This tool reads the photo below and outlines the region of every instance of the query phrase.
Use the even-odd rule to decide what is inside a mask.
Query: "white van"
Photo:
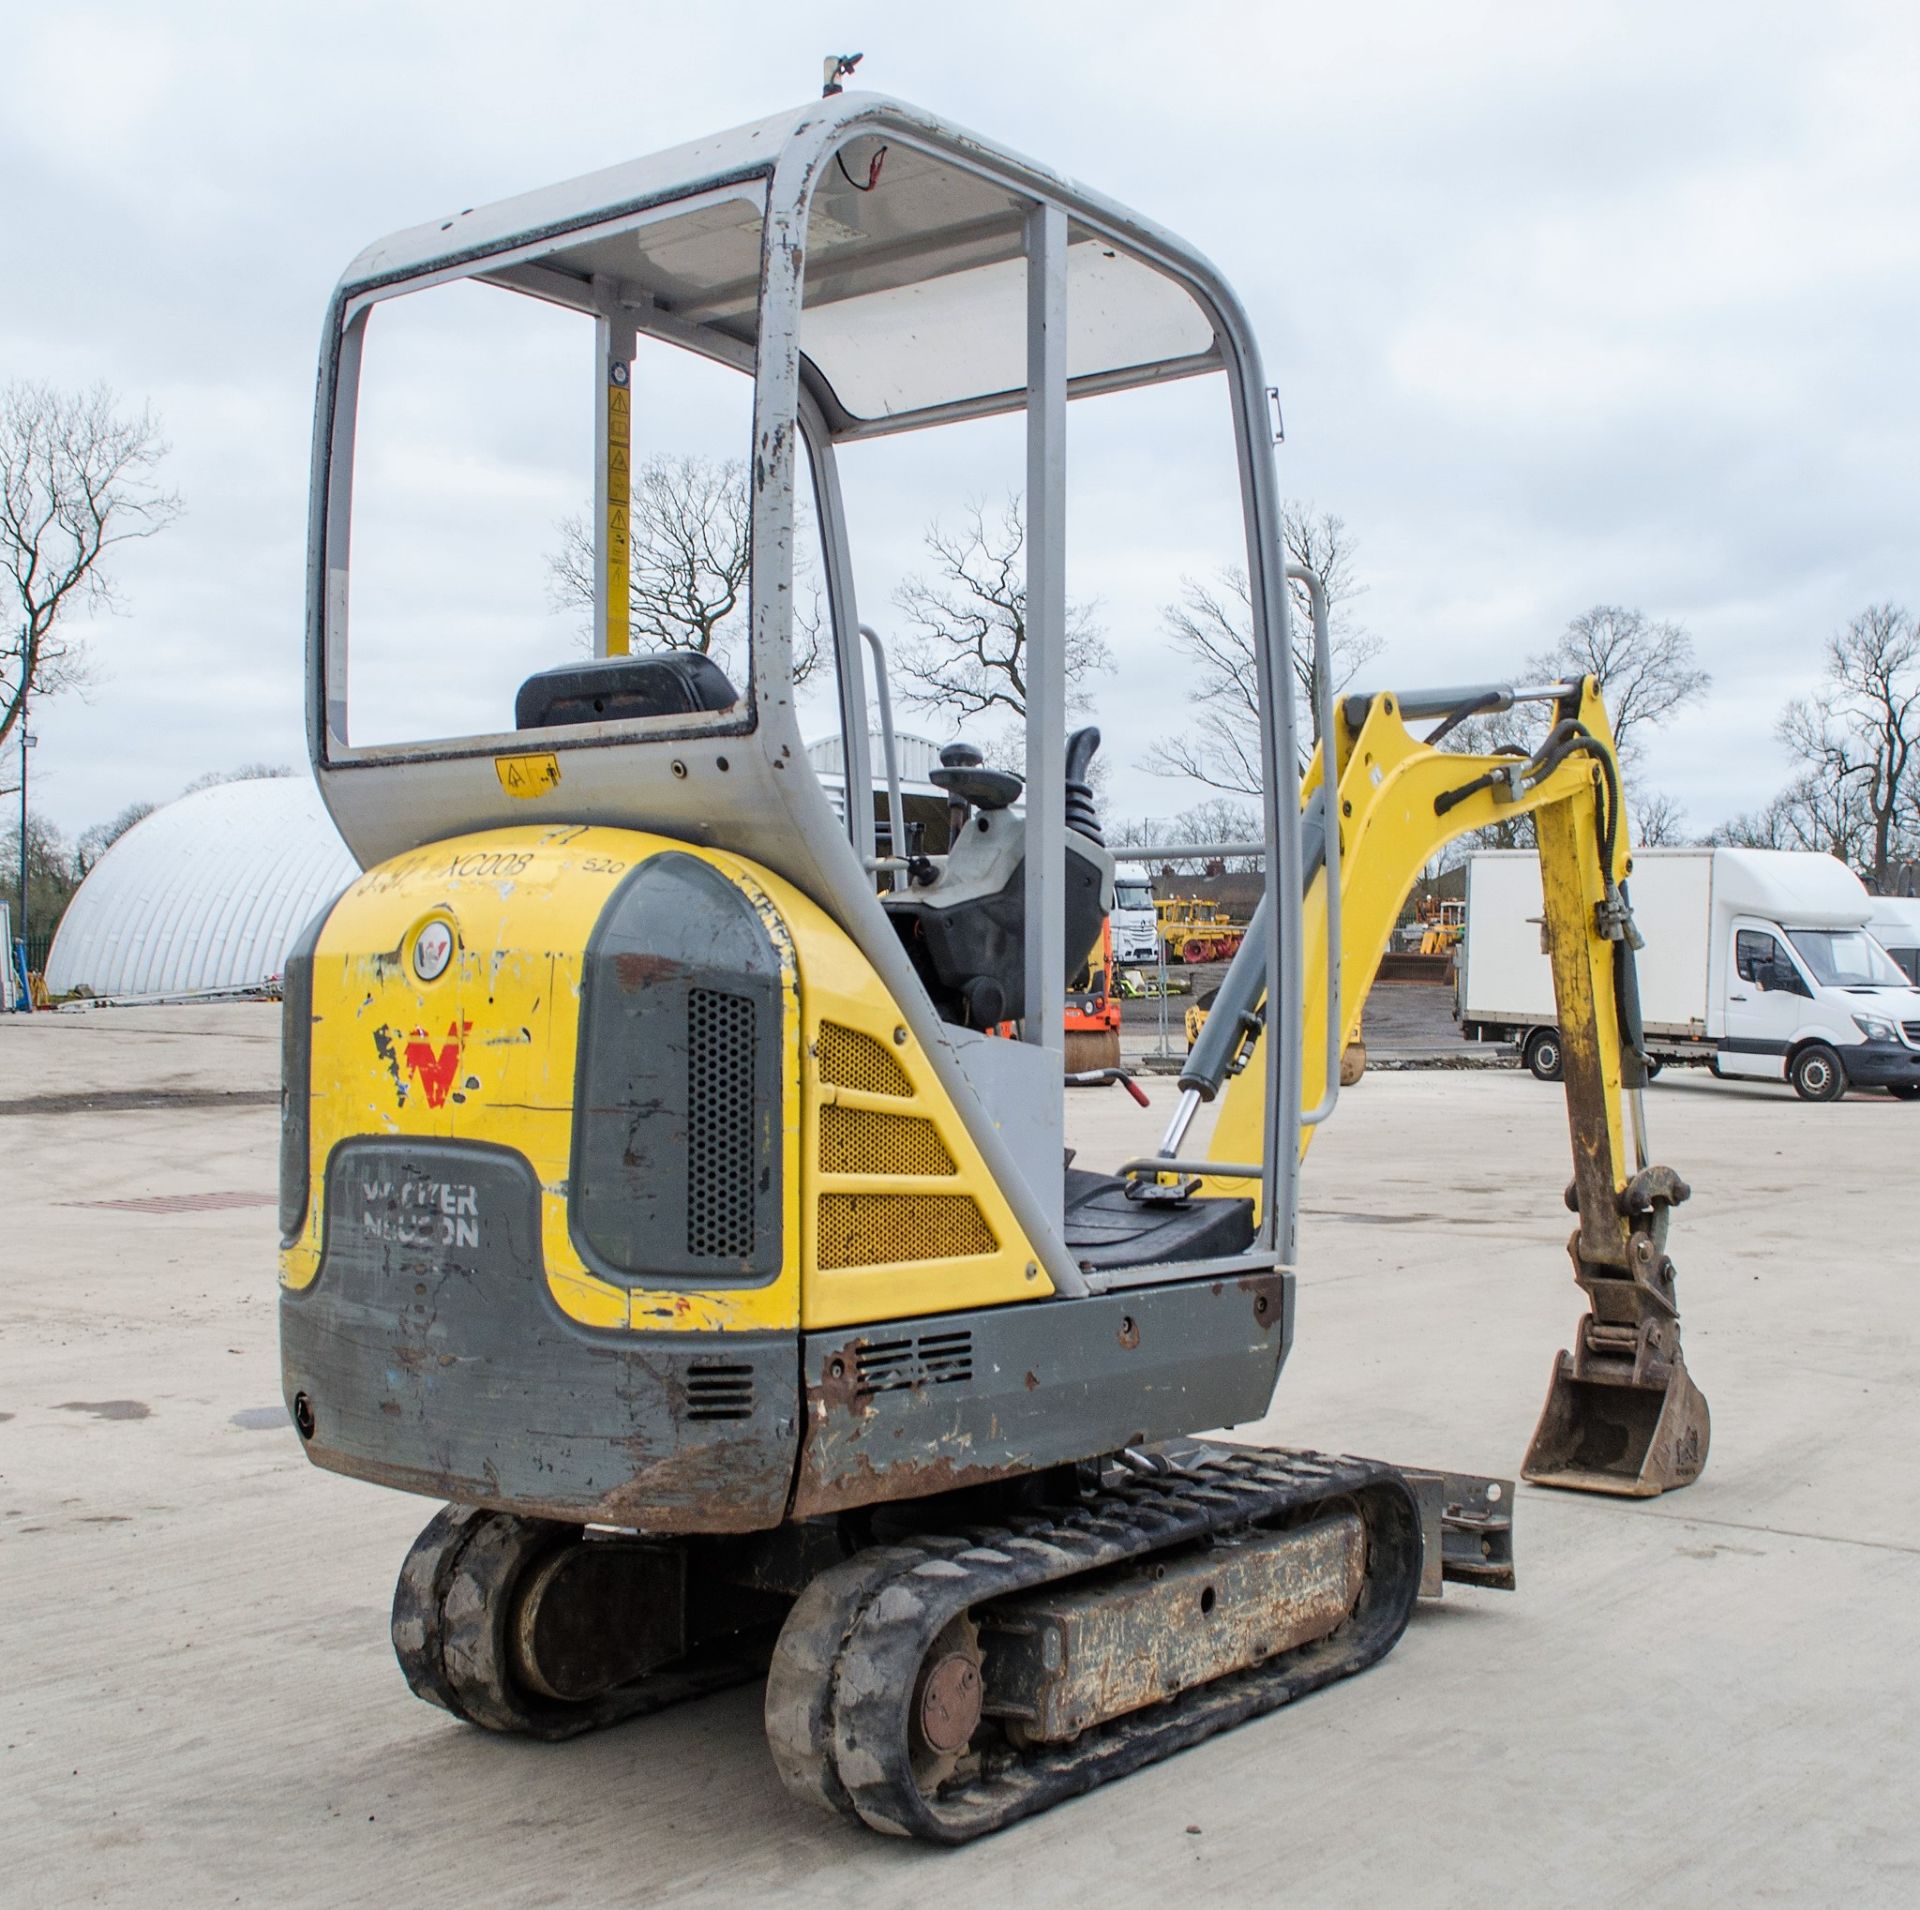
[[[1873,912],[1868,923],[1869,930],[1910,980],[1920,988],[1920,898],[1872,897]]]
[[[1789,1082],[1804,1100],[1833,1100],[1852,1087],[1883,1087],[1901,1099],[1920,1099],[1920,992],[1867,929],[1877,903],[1850,870],[1832,857],[1796,852],[1720,848],[1637,851],[1627,889],[1644,946],[1637,963],[1648,1054],[1657,1062],[1705,1063],[1715,1075]],[[1466,1038],[1515,1041],[1537,1077],[1558,1078],[1561,1058],[1550,967],[1540,927],[1543,911],[1537,858],[1530,852],[1496,851],[1473,855],[1468,864],[1467,921],[1458,964],[1458,1014]]]

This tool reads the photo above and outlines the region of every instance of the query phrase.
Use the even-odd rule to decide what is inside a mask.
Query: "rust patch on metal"
[[[1280,1324],[1284,1316],[1284,1275],[1273,1274],[1241,1277],[1237,1282],[1240,1291],[1251,1296],[1255,1323],[1264,1331],[1270,1331]]]
[[[779,1523],[784,1507],[784,1467],[777,1476],[769,1469],[764,1476],[724,1462],[723,1449],[697,1445],[682,1452],[653,1459],[620,1485],[603,1495],[585,1515],[586,1522],[631,1526],[641,1529],[738,1533],[762,1530]]]
[[[621,988],[630,992],[678,978],[685,973],[684,964],[667,957],[639,952],[628,952],[615,957],[614,970],[617,983]]]
[[[328,1447],[321,1437],[308,1446],[309,1457],[331,1470],[394,1489],[565,1524],[601,1524],[690,1533],[739,1533],[770,1530],[782,1522],[786,1481],[785,1468],[761,1476],[716,1462],[735,1457],[725,1449],[692,1447],[639,1468],[627,1479],[594,1499],[545,1499],[536,1492],[508,1493],[489,1464],[483,1480],[445,1469],[385,1463],[347,1449]],[[384,1401],[381,1410],[388,1413],[395,1403]]]
[[[827,1453],[822,1452],[822,1431],[817,1426],[809,1440],[793,1508],[797,1518],[842,1511],[880,1502],[936,1496],[1028,1473],[1035,1469],[1030,1460],[1016,1456],[995,1464],[965,1464],[936,1450],[893,1457],[880,1467],[864,1452],[845,1453],[829,1475],[821,1464],[841,1442],[827,1439]]]
[[[998,1606],[987,1633],[987,1711],[1016,1719],[1024,1737],[1044,1743],[1068,1742],[1098,1724],[1124,1716],[1330,1635],[1353,1612],[1365,1582],[1366,1536],[1361,1514],[1345,1510],[1289,1531],[1240,1534],[1195,1556],[1154,1561],[1093,1585],[1052,1583]]]
[[[823,1359],[819,1383],[808,1386],[806,1395],[810,1420],[817,1424],[837,1413],[851,1414],[856,1420],[868,1417],[873,1409],[871,1393],[859,1383],[859,1354],[866,1341],[856,1338]]]
[[[1140,1331],[1136,1321],[1130,1314],[1122,1317],[1116,1337],[1122,1349],[1135,1350],[1140,1344]]]

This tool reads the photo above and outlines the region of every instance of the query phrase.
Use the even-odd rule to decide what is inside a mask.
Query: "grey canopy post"
[[[1066,863],[1064,764],[1066,703],[1064,553],[1067,246],[1067,214],[1058,206],[1040,203],[1028,212],[1025,231],[1027,270],[1026,703],[1025,1040],[1060,1053],[1064,1049]]]

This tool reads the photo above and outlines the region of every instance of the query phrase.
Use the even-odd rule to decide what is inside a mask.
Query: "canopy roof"
[[[347,300],[400,281],[469,273],[590,312],[615,305],[642,329],[747,368],[757,352],[769,248],[794,233],[805,262],[801,344],[806,380],[835,436],[857,436],[1024,404],[1026,376],[1024,221],[1039,195],[1068,210],[1068,388],[1106,389],[1219,368],[1210,268],[1180,241],[1132,213],[1029,162],[991,149],[916,109],[874,95],[849,95],[397,234],[363,251],[341,282]]]

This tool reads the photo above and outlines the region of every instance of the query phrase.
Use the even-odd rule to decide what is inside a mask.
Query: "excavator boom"
[[[1664,1249],[1670,1212],[1689,1192],[1677,1173],[1648,1163],[1641,1096],[1646,1077],[1634,961],[1637,942],[1628,897],[1631,863],[1617,754],[1595,678],[1524,692],[1490,689],[1342,697],[1324,731],[1332,750],[1337,835],[1329,843],[1325,741],[1303,782],[1305,1018],[1302,1032],[1303,1154],[1339,1089],[1327,1081],[1328,1061],[1357,1030],[1367,993],[1415,879],[1437,852],[1467,832],[1528,815],[1534,819],[1545,901],[1542,937],[1552,959],[1573,1165],[1565,1200],[1579,1221],[1568,1247],[1589,1306],[1571,1350],[1560,1353],[1522,1475],[1535,1483],[1644,1497],[1687,1484],[1703,1469],[1710,1430],[1705,1400],[1685,1370],[1672,1264]],[[1132,1164],[1166,1171],[1199,1104],[1223,1099],[1200,1178],[1208,1193],[1258,1193],[1258,1180],[1237,1171],[1258,1160],[1265,1060],[1263,990],[1270,919],[1262,909],[1181,1076],[1182,1102],[1158,1161]],[[1552,725],[1533,754],[1470,755],[1439,748],[1440,736],[1469,714],[1535,699],[1551,705]],[[1422,741],[1408,725],[1437,718],[1441,727]]]

